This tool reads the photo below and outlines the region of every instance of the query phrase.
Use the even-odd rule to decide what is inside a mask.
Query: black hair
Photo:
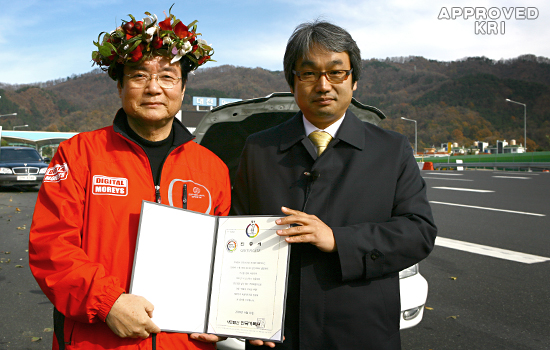
[[[329,51],[338,52],[347,52],[349,56],[352,70],[352,81],[353,83],[359,80],[362,66],[360,51],[356,43],[348,32],[340,27],[325,21],[315,20],[316,21],[303,23],[296,27],[287,44],[284,59],[284,71],[287,82],[291,88],[294,88],[294,75],[291,71],[295,69],[296,62],[300,59],[304,59],[313,46],[318,45]]]

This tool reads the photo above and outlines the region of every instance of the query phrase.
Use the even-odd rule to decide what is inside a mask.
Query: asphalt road
[[[440,237],[432,254],[420,264],[420,271],[429,283],[429,293],[423,321],[416,327],[402,331],[403,350],[476,349],[508,349],[512,350],[535,349],[550,350],[550,322],[548,316],[550,309],[550,173],[474,171],[423,172]],[[52,306],[39,289],[29,270],[27,254],[27,239],[37,192],[0,187],[0,349],[51,349]],[[512,260],[517,259],[530,262],[539,256],[547,261],[529,263]],[[450,242],[467,251],[447,247]],[[482,246],[474,246],[460,242],[474,243]],[[472,192],[463,189],[482,191]]]
[[[22,191],[16,188],[0,187],[0,313],[0,350],[11,349],[50,349],[53,335],[52,305],[40,289],[31,274],[28,262],[28,239],[32,216],[37,195],[37,189]]]
[[[420,264],[420,272],[429,282],[429,292],[423,321],[416,327],[402,332],[402,349],[490,349],[511,350],[536,349],[545,350],[550,349],[550,324],[548,314],[550,310],[550,261],[529,264],[458,250],[436,245],[431,255]],[[428,194],[438,229],[438,237],[446,238],[550,258],[550,173],[474,171],[430,172],[422,171],[428,186]],[[463,189],[491,191],[495,192],[471,192]],[[482,252],[491,253],[491,248],[483,248]],[[477,207],[454,206],[450,203]],[[531,214],[541,214],[546,216],[536,216]],[[509,253],[502,256],[513,256]]]

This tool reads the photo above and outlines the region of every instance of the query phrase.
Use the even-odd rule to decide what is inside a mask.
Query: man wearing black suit
[[[330,23],[317,21],[298,26],[288,41],[284,61],[285,76],[301,112],[283,124],[249,136],[242,154],[233,193],[233,212],[240,215],[285,214],[277,223],[292,224],[291,228],[279,231],[292,246],[284,335],[286,340],[281,344],[265,343],[256,339],[248,344],[290,349],[376,349],[400,349],[399,323],[400,319],[399,271],[421,261],[431,252],[437,232],[426,195],[426,187],[407,139],[401,135],[361,121],[348,109],[361,72],[360,50],[347,31]]]

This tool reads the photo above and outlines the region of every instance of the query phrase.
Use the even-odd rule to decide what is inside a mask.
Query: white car
[[[195,141],[208,148],[218,155],[228,166],[233,181],[237,169],[240,155],[247,137],[251,134],[277,125],[291,118],[299,109],[295,102],[293,95],[289,93],[274,93],[266,97],[231,103],[213,109],[206,114],[194,131]],[[424,308],[428,292],[428,284],[424,277],[419,273],[418,263],[400,272],[401,317],[400,328],[405,329],[415,326],[422,320]],[[361,120],[376,124],[386,117],[381,111],[374,107],[361,104],[354,97],[349,108]],[[242,350],[246,346],[243,339],[229,338],[222,342],[218,343],[218,349],[225,350]]]
[[[400,328],[404,329],[416,326],[422,320],[424,307],[427,298],[428,290],[428,284],[424,277],[418,271],[418,263],[406,269],[401,271],[399,275],[400,279],[400,289],[401,311]],[[226,340],[218,343],[217,348],[220,350],[241,350],[245,349],[245,339],[229,338]]]

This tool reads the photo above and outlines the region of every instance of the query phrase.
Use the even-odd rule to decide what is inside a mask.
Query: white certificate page
[[[134,261],[134,267],[130,292],[144,297],[154,305],[153,322],[163,330],[189,333],[193,332],[204,333],[208,306],[209,287],[215,234],[216,217],[158,204],[143,201],[139,232]]]
[[[208,333],[281,342],[282,338],[289,252],[289,246],[284,239],[276,234],[276,230],[289,227],[276,225],[275,220],[279,217],[243,217],[219,217],[218,229],[210,306]]]

